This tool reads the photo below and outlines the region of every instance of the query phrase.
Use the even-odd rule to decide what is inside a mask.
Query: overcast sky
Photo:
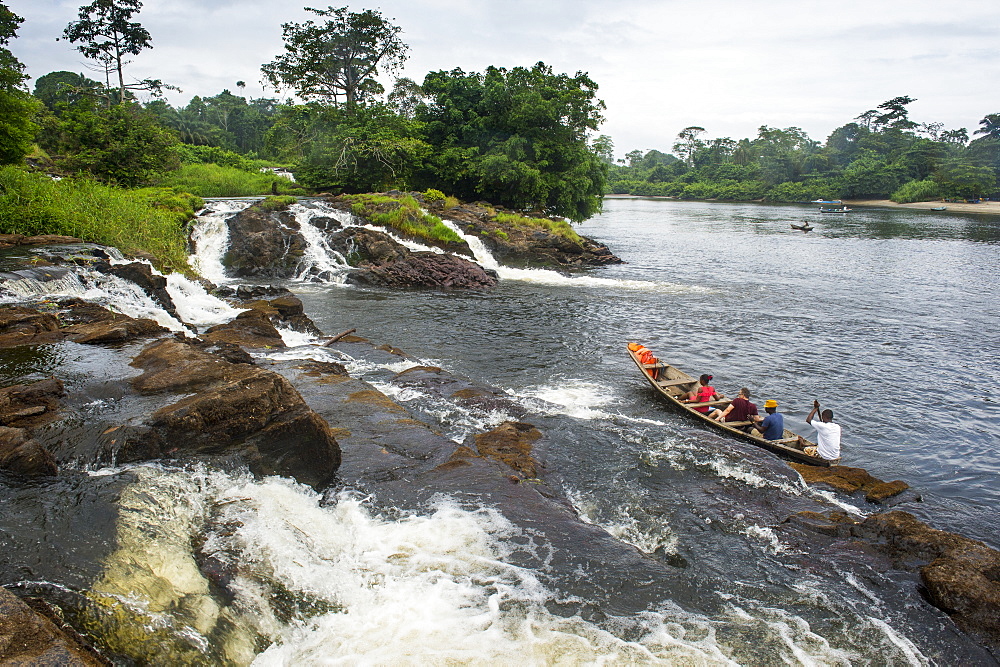
[[[1000,112],[1000,3],[996,0],[662,0],[387,0],[349,5],[352,11],[378,9],[400,27],[411,52],[403,74],[420,82],[428,71],[459,68],[469,72],[493,65],[510,68],[543,61],[559,73],[589,72],[607,106],[601,133],[612,136],[619,157],[632,149],[669,151],[678,131],[693,124],[706,128],[708,137],[755,137],[758,126],[799,127],[822,142],[832,130],[885,100],[905,94],[918,99],[909,108],[912,121],[944,123],[947,129],[965,127],[972,133],[986,114]],[[154,48],[137,56],[125,73],[133,78],[158,78],[184,89],[167,99],[181,107],[194,95],[214,95],[226,88],[237,94],[236,81],[246,81],[245,95],[262,96],[260,66],[282,52],[281,22],[306,20],[303,5],[326,6],[294,0],[147,0],[136,18],[152,34]],[[10,47],[34,78],[58,69],[87,73],[83,57],[64,41],[56,41],[85,0],[4,0],[9,9],[26,19]]]

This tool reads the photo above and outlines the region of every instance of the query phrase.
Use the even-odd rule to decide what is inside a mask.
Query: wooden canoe
[[[771,441],[743,430],[738,425],[749,425],[749,422],[726,423],[717,421],[694,409],[697,406],[725,409],[731,401],[727,399],[708,403],[685,403],[678,399],[698,386],[698,379],[663,361],[652,364],[643,364],[632,350],[626,349],[629,355],[649,384],[670,404],[683,413],[717,430],[793,460],[813,465],[826,467],[839,464],[839,459],[830,461],[817,456],[810,456],[795,446],[799,435],[785,428],[782,439]],[[815,446],[815,443],[804,438],[806,446]],[[651,374],[653,370],[659,371],[655,380]]]

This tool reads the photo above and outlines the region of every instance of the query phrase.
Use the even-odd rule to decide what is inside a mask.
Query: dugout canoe
[[[795,446],[799,436],[791,430],[785,429],[780,440],[767,440],[760,436],[744,431],[741,427],[750,425],[750,422],[719,422],[694,409],[699,406],[724,409],[731,403],[730,398],[706,403],[684,403],[678,399],[698,386],[698,379],[661,360],[651,364],[643,364],[632,350],[626,348],[628,354],[646,380],[661,397],[680,412],[716,430],[745,441],[789,459],[808,464],[825,467],[839,464],[839,460],[829,460],[807,454]],[[804,438],[806,446],[815,446],[814,442]],[[653,377],[652,371],[656,371],[656,378]]]

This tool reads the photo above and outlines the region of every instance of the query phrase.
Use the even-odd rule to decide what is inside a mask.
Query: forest
[[[833,131],[823,144],[798,129],[761,126],[755,138],[710,138],[703,127],[682,128],[670,150],[635,150],[616,160],[612,137],[598,134],[606,105],[597,97],[598,85],[585,73],[559,74],[546,64],[468,72],[458,68],[427,73],[422,82],[397,76],[410,50],[400,37],[401,29],[376,10],[310,9],[313,19],[281,25],[285,51],[260,67],[263,79],[274,89],[276,97],[247,98],[242,80],[213,96],[194,96],[185,106],[171,106],[163,96],[175,83],[128,77],[130,58],[152,47],[152,37],[137,19],[140,0],[93,0],[57,37],[71,44],[90,64],[90,74],[58,71],[39,76],[30,87],[22,65],[8,48],[23,20],[0,3],[0,166],[0,206],[0,220],[10,232],[16,189],[28,186],[23,173],[67,177],[79,188],[81,181],[138,194],[156,206],[190,216],[196,197],[437,190],[465,201],[483,201],[523,212],[582,221],[600,211],[603,194],[622,193],[697,199],[792,201],[851,198],[892,198],[898,202],[996,196],[1000,190],[1000,113],[986,115],[973,132],[909,119],[907,95],[890,99]],[[54,205],[18,219],[22,231],[61,216]],[[273,174],[278,167],[295,173],[295,182]],[[387,91],[379,80],[395,81]]]

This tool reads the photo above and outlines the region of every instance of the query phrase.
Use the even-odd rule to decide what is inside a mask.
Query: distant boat
[[[928,210],[935,211],[943,211],[947,210],[947,207],[942,206],[940,207],[933,207]]]
[[[842,200],[830,200],[816,199],[818,200],[813,200],[809,203],[826,204],[843,204]]]
[[[800,225],[792,224],[790,225],[792,229],[799,230],[805,232],[810,231],[815,228],[808,223],[804,223]]]
[[[843,207],[837,208],[820,207],[820,212],[825,213],[845,213],[851,211],[851,209],[845,206],[841,206]]]

